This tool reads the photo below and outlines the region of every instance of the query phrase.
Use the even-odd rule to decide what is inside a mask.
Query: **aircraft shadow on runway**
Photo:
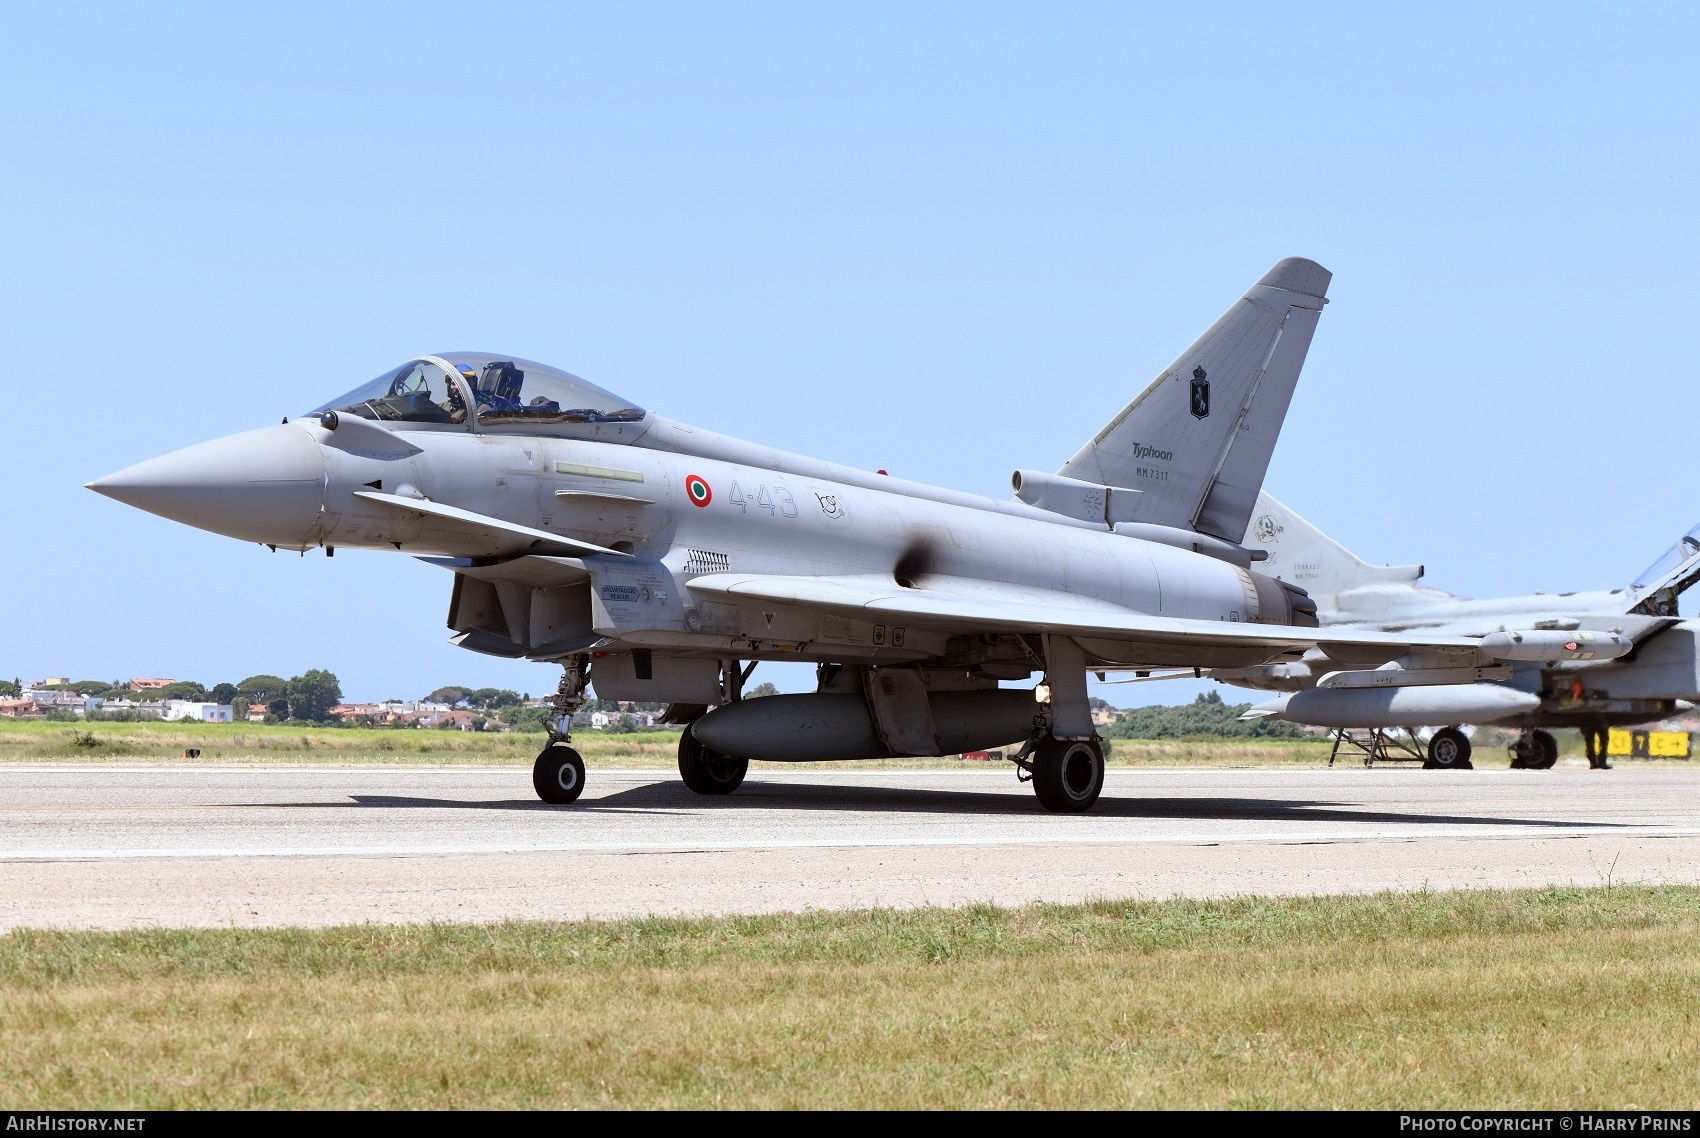
[[[669,809],[638,806],[604,806],[608,800],[584,800],[582,804],[571,806],[555,806],[533,798],[498,800],[452,799],[388,795],[353,795],[346,798],[334,798],[317,801],[289,802],[256,802],[231,804],[236,807],[283,809],[435,809],[541,812],[560,810],[593,809],[603,813],[666,814],[688,814],[694,812],[686,809]],[[690,804],[681,799],[680,805]]]
[[[707,810],[788,810],[1000,816],[1027,816],[1045,813],[1031,796],[944,789],[747,781],[734,795],[700,797],[676,780],[664,779],[565,806],[554,806],[532,799],[473,800],[394,795],[358,795],[315,802],[251,803],[255,807],[476,810],[659,814],[697,814]],[[1614,830],[1630,823],[1354,809],[1348,801],[1222,797],[1117,798],[1105,795],[1086,818],[1174,819],[1517,827]]]
[[[695,795],[676,780],[641,785],[596,800],[593,805],[695,805],[699,808],[766,809],[776,808],[830,811],[904,812],[969,815],[1030,815],[1046,813],[1032,796],[927,788],[900,788],[833,784],[765,783],[750,779],[734,795],[712,798]],[[1593,822],[1543,818],[1449,815],[1354,809],[1349,802],[1283,799],[1198,797],[1188,798],[1118,798],[1105,794],[1085,817],[1161,818],[1215,820],[1332,821],[1337,822],[1483,826],[1510,825],[1537,828],[1617,828],[1627,823]]]

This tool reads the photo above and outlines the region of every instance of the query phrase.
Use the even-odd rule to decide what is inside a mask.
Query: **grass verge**
[[[1700,889],[1591,889],[920,910],[597,923],[84,933],[21,931],[0,939],[0,1098],[5,1108],[570,1106],[959,1107],[1050,1106],[1688,1108],[1700,1093]]]
[[[472,764],[531,764],[545,740],[543,733],[476,732],[165,722],[94,722],[86,724],[0,721],[0,762],[101,762],[127,759],[148,762],[245,763]],[[587,760],[610,766],[675,766],[678,734],[664,731],[629,733],[585,731],[574,734]],[[201,751],[197,759],[184,761],[183,752],[192,748]]]
[[[198,764],[217,763],[476,764],[529,766],[545,741],[542,733],[521,733],[148,722],[73,723],[0,720],[0,765],[10,762],[182,762],[185,749],[199,749]],[[1315,768],[1325,766],[1332,746],[1328,739],[1274,740],[1141,740],[1108,738],[1110,766],[1119,767]],[[591,766],[670,770],[676,768],[677,731],[657,730],[626,733],[581,728],[574,732],[574,744]],[[1505,744],[1511,733],[1479,732],[1473,763],[1481,769],[1510,766]],[[952,757],[867,761],[858,768],[972,768],[986,765]],[[1582,763],[1579,732],[1559,732],[1566,765]],[[1687,760],[1619,760],[1621,765],[1687,767]],[[758,764],[778,768],[847,769],[844,763]],[[1362,760],[1343,754],[1340,764],[1357,766]]]
[[[223,763],[494,764],[530,765],[545,741],[544,734],[148,722],[95,722],[87,724],[0,721],[0,762],[106,762],[115,761]],[[1308,741],[1155,742],[1113,739],[1110,762],[1119,766],[1182,765],[1249,766],[1319,765],[1327,761],[1328,743]],[[675,769],[678,731],[613,732],[598,730],[577,730],[573,742],[592,766]],[[978,767],[986,764],[950,759],[899,759],[859,764],[866,767]],[[185,749],[200,750],[198,759],[183,760]],[[802,765],[843,770],[844,763]]]

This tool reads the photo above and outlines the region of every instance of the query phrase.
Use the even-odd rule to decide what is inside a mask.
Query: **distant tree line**
[[[329,722],[331,708],[341,702],[342,694],[337,677],[329,670],[313,669],[287,679],[269,674],[252,675],[238,683],[222,682],[209,686],[193,681],[179,681],[154,690],[140,691],[129,688],[125,680],[103,681],[88,680],[47,686],[42,690],[63,690],[110,700],[154,701],[179,700],[232,705],[233,719],[244,720],[254,706],[264,707],[269,721]],[[135,717],[133,711],[91,712],[99,718]],[[14,691],[21,691],[21,683],[13,680]]]
[[[1282,739],[1307,737],[1298,725],[1268,719],[1240,720],[1239,716],[1251,707],[1251,703],[1225,704],[1217,692],[1200,693],[1191,704],[1146,706],[1125,711],[1116,722],[1102,729],[1102,734],[1111,738],[1138,739],[1239,739],[1261,738]]]
[[[494,711],[504,707],[521,705],[530,698],[529,694],[523,695],[508,689],[451,685],[435,689],[425,698],[427,702],[444,703],[452,706],[463,704],[470,709]]]

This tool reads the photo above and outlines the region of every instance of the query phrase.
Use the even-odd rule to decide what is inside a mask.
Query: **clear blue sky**
[[[80,489],[85,480],[182,445],[292,416],[419,352],[492,349],[557,364],[671,416],[803,452],[990,494],[1005,495],[1013,466],[1056,467],[1277,258],[1301,253],[1335,271],[1333,292],[1270,473],[1269,487],[1366,558],[1428,564],[1430,583],[1474,595],[1619,584],[1700,516],[1694,469],[1697,10],[1691,6],[862,4],[407,5],[8,6],[0,17],[9,73],[0,111],[0,336],[10,361],[0,674],[159,675],[215,681],[328,666],[352,699],[416,695],[446,681],[548,690],[555,670],[482,658],[447,645],[448,575],[403,557],[278,555],[143,514]],[[1115,688],[1116,703],[1190,697],[1192,688]]]

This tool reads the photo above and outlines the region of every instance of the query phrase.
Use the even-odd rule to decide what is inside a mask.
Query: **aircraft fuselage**
[[[979,581],[1090,598],[1112,609],[1203,620],[1257,622],[1264,617],[1247,569],[1190,550],[1139,539],[1029,506],[895,479],[756,446],[664,420],[618,428],[624,438],[566,437],[429,428],[391,429],[349,422],[336,430],[311,417],[187,449],[110,476],[95,488],[180,521],[281,548],[363,549],[451,559],[450,568],[473,571],[527,556],[552,556],[558,575],[488,573],[506,599],[502,623],[521,654],[557,659],[561,617],[533,637],[529,598],[515,599],[520,586],[572,588],[587,578],[588,627],[600,638],[621,644],[744,658],[922,661],[952,654],[943,632],[690,597],[688,580],[704,572],[871,576],[917,588],[944,577],[961,589]],[[515,526],[512,532],[407,508],[400,498],[441,505]],[[1225,666],[1255,662],[1266,650],[1205,650],[1204,659]],[[550,536],[612,552],[550,548]],[[715,458],[675,449],[699,439]],[[1160,651],[1128,664],[1169,662]],[[740,450],[771,465],[734,461]]]

